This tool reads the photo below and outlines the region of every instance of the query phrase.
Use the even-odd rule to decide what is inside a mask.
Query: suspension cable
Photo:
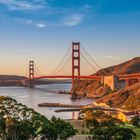
[[[34,64],[36,74],[37,73],[40,77],[42,74],[39,70],[36,64]]]
[[[34,71],[36,76],[41,76],[36,70]]]
[[[69,52],[71,48],[71,45],[70,45],[66,53],[62,59],[54,70],[49,74],[48,75],[55,73],[56,73],[56,71],[61,65],[65,59]]]
[[[29,77],[29,66],[26,66],[26,72],[25,73],[26,77]]]
[[[98,70],[88,61],[84,55],[80,52],[81,55],[88,64],[96,71]]]
[[[66,61],[58,71],[54,73],[54,75],[60,72],[64,67],[69,60],[70,60],[71,56],[71,54]]]
[[[103,71],[104,74],[108,74],[107,73],[102,67],[101,69],[101,65],[100,67],[97,62],[91,57],[85,48],[81,45],[81,46],[84,51],[88,56],[96,65],[99,69]]]

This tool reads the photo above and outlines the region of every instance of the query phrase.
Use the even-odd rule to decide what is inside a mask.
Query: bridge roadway
[[[134,74],[130,74],[118,75],[116,76],[120,79],[118,80],[124,80],[129,79],[133,80],[131,79],[140,79],[140,73],[136,73]]]
[[[89,80],[100,81],[104,80],[103,76],[97,76],[93,75],[87,76],[81,76],[65,75],[48,75],[46,76],[38,76],[27,78],[24,82],[23,80],[23,85],[27,86],[31,88],[34,88],[34,82],[33,82],[34,80],[45,79],[74,79]],[[140,81],[140,73],[135,73],[137,74],[130,74],[120,75],[116,75],[117,79],[118,77],[118,82],[123,80],[125,81],[127,86],[130,86]],[[74,86],[74,82],[72,82],[72,87]]]
[[[53,76],[47,75],[49,76],[40,76],[31,78],[28,80],[32,80],[43,79],[58,79],[56,78],[61,79],[70,79],[74,78],[81,79],[89,79],[96,80],[100,80],[103,78],[100,76],[74,76],[70,75],[72,76],[66,75],[68,76],[60,75]]]
[[[31,78],[29,78],[29,80],[33,79],[31,80],[42,79],[58,79],[56,78],[61,79],[70,79],[74,78],[81,79],[85,79],[98,80],[102,80],[102,76],[94,76],[96,75],[88,76],[79,76],[65,75],[57,75],[51,76],[53,75],[49,75],[45,76],[38,76]],[[135,73],[137,74],[128,74],[120,75],[116,75],[119,79],[119,80],[134,79],[140,79],[140,73]]]

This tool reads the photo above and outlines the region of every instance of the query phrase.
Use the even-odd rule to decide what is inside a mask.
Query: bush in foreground
[[[53,116],[52,120],[49,120],[44,116],[36,112],[32,109],[27,108],[26,106],[21,104],[17,103],[17,101],[9,97],[0,97],[0,104],[1,108],[0,119],[0,138],[3,140],[32,140],[38,137],[42,140],[47,138],[47,140],[57,140],[57,138],[64,140],[65,140],[69,137],[75,135],[76,131],[72,126],[70,123],[64,121],[59,118],[58,119],[54,117]]]

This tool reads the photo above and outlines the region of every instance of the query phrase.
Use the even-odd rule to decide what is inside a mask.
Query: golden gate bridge
[[[26,79],[22,80],[22,85],[26,86],[30,88],[34,88],[35,82],[34,82],[35,80],[44,79],[72,79],[72,88],[73,88],[75,83],[75,79],[81,80],[91,80],[103,82],[104,76],[104,75],[108,75],[107,74],[104,69],[101,68],[98,64],[81,45],[80,42],[72,42],[72,43],[69,48],[67,52],[61,61],[58,65],[53,71],[51,74],[45,75],[41,75],[38,69],[36,68],[35,67],[34,61],[29,61],[29,77]],[[81,59],[82,57],[89,66],[95,71],[97,71],[97,68],[101,70],[103,74],[101,75],[82,75],[81,72]],[[133,74],[117,75],[118,79],[121,80],[125,81],[127,86],[134,84],[140,80],[140,73],[136,73],[138,74]],[[67,75],[62,74],[56,75],[58,73],[63,69],[70,59],[71,59],[71,74]],[[89,57],[91,61],[89,61],[81,51],[81,49],[83,50],[86,55],[87,56]],[[70,51],[72,51],[70,56],[67,59],[67,56]],[[39,73],[37,77],[34,72]],[[59,66],[63,63],[61,62],[65,62],[61,67]],[[92,61],[94,64],[94,65],[90,62]],[[96,68],[95,66],[96,64]]]

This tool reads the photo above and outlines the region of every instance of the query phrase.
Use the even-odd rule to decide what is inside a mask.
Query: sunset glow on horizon
[[[101,1],[95,0],[46,0],[0,0],[0,15],[1,19],[0,26],[0,68],[0,75],[19,75],[28,76],[28,64],[29,60],[34,60],[38,68],[42,74],[49,74],[59,63],[65,54],[72,42],[75,41],[75,42],[79,41],[81,44],[89,53],[102,68],[113,65],[118,64],[135,57],[140,56],[140,1],[136,0],[127,0],[127,2],[124,0],[99,0]],[[86,67],[83,67],[83,71],[86,71],[85,74],[92,74],[92,69]],[[69,61],[69,68],[63,72],[67,73],[70,70],[71,64]]]

